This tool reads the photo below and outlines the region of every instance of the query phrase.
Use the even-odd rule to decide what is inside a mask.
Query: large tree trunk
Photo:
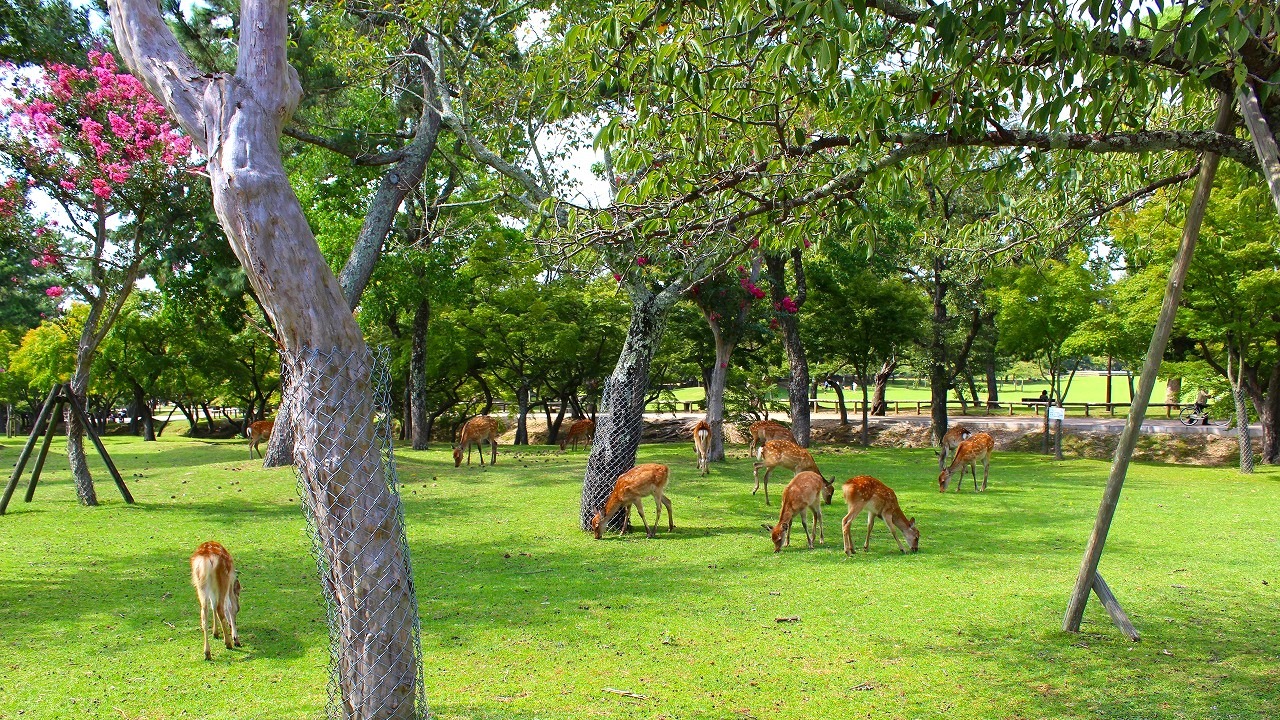
[[[431,423],[427,418],[428,412],[427,402],[428,384],[426,367],[428,334],[430,321],[430,306],[428,298],[424,298],[415,310],[411,334],[410,374],[412,427],[411,428],[412,445],[413,450],[425,450],[429,448]]]
[[[527,416],[529,411],[530,399],[530,387],[526,384],[522,384],[517,389],[516,393],[518,410],[516,434],[515,436],[514,445],[528,445]]]
[[[947,400],[949,379],[947,368],[946,328],[948,319],[945,298],[947,287],[942,277],[943,264],[941,258],[936,258],[934,262],[933,275],[933,291],[931,295],[933,304],[932,331],[929,348],[929,372],[930,376],[931,416],[934,439],[934,443],[940,447],[948,428]]]
[[[156,441],[155,424],[150,404],[143,388],[140,386],[135,385],[134,390],[134,404],[136,408],[136,413],[140,416],[144,442],[148,441],[152,442]]]
[[[992,353],[984,360],[984,366],[987,395],[987,406],[988,410],[994,409],[999,401],[999,390],[995,355]]]
[[[833,375],[828,378],[828,382],[836,396],[837,407],[841,426],[846,426],[849,424],[848,415],[843,388],[839,379]],[[863,411],[864,417],[867,413],[866,404],[867,396],[864,379],[859,381],[863,386],[863,398],[864,402]]]
[[[280,131],[301,98],[297,75],[287,63],[288,5],[284,0],[242,0],[239,51],[235,75],[202,73],[183,52],[152,0],[110,0],[112,28],[126,64],[165,104],[207,158],[215,210],[237,256],[282,341],[296,385],[296,459],[304,501],[314,525],[322,584],[332,615],[336,672],[342,717],[352,720],[418,718],[419,660],[414,634],[417,612],[400,502],[385,476],[374,434],[371,357],[335,277],[321,254],[287,178],[279,153]]]
[[[267,451],[263,459],[263,468],[291,466],[295,463],[294,451],[296,442],[295,429],[295,397],[297,390],[296,385],[286,359],[281,355],[281,381],[280,385],[281,403],[278,409],[271,435],[268,438]]]
[[[782,338],[788,361],[790,372],[788,387],[789,409],[792,426],[791,430],[799,445],[808,448],[810,440],[809,370],[799,330],[799,314],[778,309],[778,318],[782,331]],[[785,278],[786,258],[779,256],[766,256],[765,261],[771,283],[771,295],[776,308],[780,308],[787,295]],[[803,308],[807,293],[801,253],[798,249],[792,249],[791,257],[796,286],[795,294],[792,300],[797,308]]]
[[[643,416],[650,366],[661,340],[666,313],[680,295],[673,286],[657,294],[637,283],[630,288],[632,303],[630,321],[623,347],[614,370],[604,383],[600,410],[597,416],[596,440],[592,446],[585,474],[580,510],[581,529],[589,530],[592,517],[602,509],[619,475],[634,466],[643,428]],[[614,523],[621,523],[621,512]]]
[[[896,358],[884,362],[874,379],[875,384],[871,410],[871,414],[877,416],[884,416],[887,411],[886,392],[888,383],[896,369],[898,363]]]
[[[724,336],[717,321],[709,321],[715,345],[715,361],[710,374],[706,397],[706,413],[707,421],[711,428],[711,441],[708,456],[709,461],[720,462],[725,461],[724,438],[725,404],[725,392],[727,381],[728,366],[734,347]]]

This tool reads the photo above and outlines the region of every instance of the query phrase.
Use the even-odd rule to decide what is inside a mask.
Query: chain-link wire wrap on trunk
[[[416,720],[429,717],[425,696],[418,611],[392,449],[388,364],[385,350],[352,353],[305,349],[290,358],[295,379],[294,404],[297,440],[295,465],[326,604],[331,645],[328,717],[334,720]]]
[[[619,476],[634,467],[643,429],[643,418],[650,366],[661,338],[667,306],[663,306],[660,299],[650,294],[633,299],[632,317],[618,364],[605,382],[600,412],[597,417],[597,429],[588,462],[581,500],[581,527],[588,530],[595,513],[603,508]],[[612,531],[620,530],[626,513],[619,513],[606,528]]]

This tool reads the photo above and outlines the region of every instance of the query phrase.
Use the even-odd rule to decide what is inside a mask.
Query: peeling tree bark
[[[427,339],[430,319],[430,304],[428,299],[424,298],[415,311],[412,328],[412,341],[410,363],[410,411],[412,419],[411,428],[412,447],[415,451],[429,449],[431,422],[428,416],[427,398],[428,388],[426,365]]]
[[[386,485],[371,422],[332,422],[332,418],[367,417],[372,411],[369,353],[338,283],[321,254],[287,178],[279,152],[281,130],[301,99],[297,75],[287,63],[288,4],[282,0],[243,0],[236,73],[203,74],[183,52],[152,0],[109,0],[112,28],[125,64],[162,101],[207,158],[215,210],[234,250],[280,338],[297,382],[297,454],[305,501],[314,515],[324,586],[334,599],[337,664],[343,716],[352,720],[416,718],[417,659],[413,639],[416,604],[403,538],[399,501]],[[318,348],[355,359],[340,367],[305,349]]]
[[[778,317],[791,374],[788,386],[789,408],[793,434],[799,446],[808,447],[810,442],[809,370],[802,340],[800,336],[798,314],[779,310]],[[771,296],[776,307],[780,307],[787,294],[785,276],[787,258],[780,256],[766,256],[765,261],[770,280]],[[795,294],[792,300],[797,308],[802,308],[808,294],[800,249],[792,249],[791,257],[796,287]]]

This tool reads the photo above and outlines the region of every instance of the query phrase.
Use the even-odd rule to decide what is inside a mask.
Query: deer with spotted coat
[[[957,485],[956,492],[960,491],[963,481],[963,471],[967,468],[972,469],[975,491],[985,491],[988,481],[990,458],[994,445],[992,436],[984,432],[979,432],[964,441],[957,447],[953,459],[948,467],[942,470],[939,476],[939,491],[945,493],[955,468],[961,468],[961,478]],[[976,465],[980,461],[984,468],[984,478],[979,489],[976,476]]]

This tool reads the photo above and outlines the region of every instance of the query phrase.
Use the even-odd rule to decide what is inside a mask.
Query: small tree
[[[118,71],[112,54],[90,51],[88,68],[53,63],[36,75],[20,74],[12,100],[0,112],[4,132],[0,144],[11,171],[23,181],[29,193],[37,190],[53,199],[65,212],[67,224],[59,226],[54,220],[37,227],[29,241],[33,264],[62,279],[62,284],[48,287],[47,294],[56,298],[69,291],[89,305],[76,349],[69,390],[84,406],[94,357],[132,290],[146,260],[156,254],[180,228],[166,210],[183,189],[183,167],[192,145],[167,119],[164,110],[133,76]],[[68,417],[68,452],[79,500],[88,506],[97,504],[84,450],[83,429],[74,414]]]

